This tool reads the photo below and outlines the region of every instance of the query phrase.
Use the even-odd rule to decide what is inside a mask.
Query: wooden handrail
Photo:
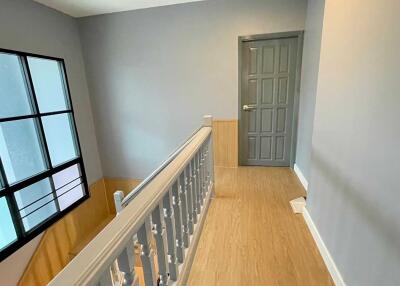
[[[121,255],[125,254],[127,248],[131,246],[133,237],[139,232],[143,235],[142,230],[147,229],[147,225],[151,216],[155,209],[159,207],[167,195],[171,196],[171,189],[177,182],[193,162],[194,158],[199,159],[199,163],[198,168],[204,168],[198,170],[199,191],[200,196],[198,202],[189,202],[194,206],[195,203],[199,203],[202,198],[201,205],[208,206],[208,200],[213,186],[212,179],[212,166],[211,145],[211,117],[207,117],[203,126],[191,139],[191,140],[171,162],[151,180],[133,200],[80,252],[48,285],[55,286],[88,285],[114,285],[109,278],[110,267]],[[201,231],[202,224],[198,224],[197,231]],[[205,171],[210,172],[211,176],[203,174]],[[209,161],[205,163],[204,159],[208,156]],[[191,180],[191,176],[187,175],[186,179]],[[142,240],[142,244],[146,247],[146,243]],[[183,192],[190,190],[185,188]],[[151,286],[157,285],[152,282]],[[210,148],[210,154],[207,152]]]

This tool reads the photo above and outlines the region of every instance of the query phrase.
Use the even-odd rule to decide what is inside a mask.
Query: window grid
[[[30,101],[33,102],[33,106],[32,110],[33,114],[40,114],[40,111],[36,94],[29,65],[26,56],[21,57],[23,60],[22,66],[25,72],[25,79],[28,79],[28,93],[30,97]],[[46,169],[51,171],[53,165],[51,161],[49,150],[45,134],[42,120],[42,116],[39,115],[36,119],[36,128],[38,128],[39,139],[42,147],[42,154],[45,160]],[[51,185],[53,196],[53,201],[55,202],[57,213],[59,213],[60,209],[53,181],[52,176],[48,176]],[[19,215],[20,217],[20,210],[18,210]],[[12,196],[14,199],[15,201],[15,196]]]
[[[78,134],[75,122],[74,112],[71,99],[69,85],[65,67],[65,63],[63,59],[38,55],[10,50],[0,49],[0,53],[17,55],[23,72],[24,81],[31,110],[30,114],[0,118],[0,123],[29,119],[33,120],[38,137],[40,148],[45,165],[45,170],[28,178],[9,184],[1,156],[0,158],[0,198],[6,198],[9,209],[17,237],[17,240],[8,245],[0,251],[0,261],[4,259],[43,231],[89,197],[88,187]],[[40,109],[28,61],[28,57],[32,57],[47,60],[52,60],[57,62],[61,78],[66,104],[65,110],[60,110],[49,112],[40,112]],[[46,116],[56,116],[54,115],[67,114],[75,148],[76,157],[66,162],[56,165],[52,163],[48,144],[42,119]],[[44,179],[48,179],[51,187],[51,192],[26,205],[19,208],[14,194],[19,191],[36,183]],[[56,212],[26,231],[22,219],[37,211],[53,201],[56,207]],[[80,176],[60,187],[56,188],[52,176],[74,165],[76,165],[80,172]],[[83,196],[61,211],[58,199],[77,187],[82,186]],[[39,201],[44,199],[51,194],[53,199],[29,213],[21,216],[21,211],[28,208]],[[57,191],[61,190],[69,185],[68,189],[57,196]]]

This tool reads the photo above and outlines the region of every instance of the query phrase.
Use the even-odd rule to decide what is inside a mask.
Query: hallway
[[[273,285],[292,286],[296,285],[317,286],[334,285],[302,216],[293,214],[289,204],[292,199],[304,195],[304,191],[291,170],[287,168],[269,168],[255,167],[221,168],[216,167],[215,171],[216,191],[216,198],[212,201],[194,260],[189,279],[188,286],[237,285]]]

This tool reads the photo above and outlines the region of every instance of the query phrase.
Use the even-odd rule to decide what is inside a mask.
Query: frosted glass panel
[[[54,175],[53,176],[54,185],[57,191],[57,195],[60,208],[60,210],[63,210],[84,196],[84,192],[82,184],[81,175],[78,165],[74,165]]]
[[[53,166],[55,166],[70,160],[77,157],[77,156],[72,129],[68,114],[59,114],[61,115],[46,116],[42,118],[44,127],[45,134],[47,141],[49,149],[51,161]]]
[[[31,107],[25,82],[22,67],[18,56],[2,53],[0,53],[0,118],[18,116],[31,114]]]
[[[6,198],[2,197],[4,198],[0,198],[0,216],[1,220],[0,229],[0,250],[4,248],[17,239],[17,237],[10,213],[8,208],[8,204],[7,203]]]
[[[39,107],[40,113],[64,110],[68,109],[66,99],[62,74],[60,65],[57,61],[39,58],[28,57],[28,62]]]
[[[65,193],[60,197],[59,198],[59,203],[60,209],[61,211],[65,209],[70,206],[84,196],[84,191],[82,183],[81,182],[78,186],[76,182],[75,184],[71,184],[72,189]],[[64,187],[65,190],[56,191],[58,195],[68,190]]]
[[[0,161],[1,165],[0,184],[0,256],[3,258],[32,239],[31,234],[45,230],[48,222],[52,222],[62,217],[69,207],[75,206],[88,195],[86,178],[81,175],[85,173],[80,155],[77,135],[71,105],[63,60],[19,52],[14,52],[0,49]]]
[[[56,204],[53,200],[52,190],[49,179],[45,179],[38,182],[19,191],[14,194],[22,219],[25,230],[27,231],[31,229],[51,216],[57,212]]]
[[[33,119],[27,119],[25,120],[20,120],[0,123],[0,154],[5,170],[8,182],[11,184],[37,174],[45,170],[46,166],[44,161],[41,147],[39,141],[37,130]]]

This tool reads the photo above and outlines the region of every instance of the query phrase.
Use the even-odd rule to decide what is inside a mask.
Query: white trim
[[[295,199],[294,199],[290,201],[290,204],[294,213],[298,214],[299,213],[303,213],[304,210],[306,205],[306,201],[305,201],[304,197],[300,197]]]
[[[346,286],[346,285],[333,259],[329,251],[321,237],[316,226],[313,221],[307,209],[305,207],[303,211],[303,216],[306,223],[315,241],[321,255],[334,282],[336,286]]]
[[[300,169],[297,164],[294,164],[294,171],[299,179],[301,183],[305,189],[307,192],[308,190],[308,182],[307,180]]]

